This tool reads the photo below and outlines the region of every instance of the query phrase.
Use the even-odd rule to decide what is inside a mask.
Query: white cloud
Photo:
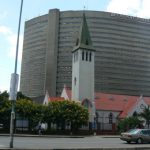
[[[112,12],[128,15],[136,16],[145,18],[149,18],[150,16],[150,0],[111,0],[108,5],[107,10],[107,11]]]
[[[3,53],[2,57],[5,56],[6,56],[7,63],[4,62],[6,61],[1,60],[1,62],[0,66],[1,70],[0,85],[0,90],[1,92],[6,90],[9,91],[10,79],[10,74],[11,74],[15,64],[16,49],[17,35],[16,33],[11,30],[11,28],[9,28],[6,26],[0,26],[0,36],[1,42],[0,40],[1,50],[0,48],[2,55]],[[19,46],[18,61],[18,70],[20,69],[19,66],[20,67],[22,52],[23,35],[20,34],[19,42]],[[13,66],[8,66],[8,61],[11,62],[15,62],[11,65]]]
[[[10,73],[11,75],[9,68],[8,69],[7,65],[3,64],[0,64],[0,66],[2,73],[1,71],[0,84],[0,92],[2,92],[6,90],[8,91],[10,82]]]
[[[5,26],[0,26],[0,34],[7,35],[12,34],[11,30],[9,30],[11,29]]]
[[[150,18],[150,0],[142,0],[141,6],[141,10],[139,11],[137,15],[140,17]]]
[[[16,50],[17,38],[17,34],[11,34],[11,35],[7,37],[7,39],[10,45],[9,47],[8,56],[11,58],[15,58],[16,56]],[[18,56],[18,61],[21,62],[22,50],[23,39],[23,35],[20,35],[19,39],[19,43]]]
[[[16,53],[16,48],[17,38],[17,34],[13,32],[12,31],[11,29],[5,26],[0,26],[0,35],[8,42],[7,47],[7,54],[9,58],[15,59]],[[18,61],[21,62],[22,51],[23,39],[23,35],[20,34],[19,41],[19,48],[18,52],[19,50],[18,57]]]

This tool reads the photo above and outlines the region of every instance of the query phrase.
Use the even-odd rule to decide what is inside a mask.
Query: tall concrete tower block
[[[80,28],[79,35],[76,40],[76,45],[73,49],[72,54],[73,52],[72,63],[72,99],[74,100],[78,100],[82,101],[85,99],[87,99],[91,101],[92,103],[94,100],[94,65],[95,51],[93,47],[92,48],[92,43],[89,32],[85,15],[84,13],[83,16]]]

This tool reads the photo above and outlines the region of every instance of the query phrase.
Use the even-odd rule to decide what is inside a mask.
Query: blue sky
[[[81,10],[85,9],[90,10],[104,11],[113,12],[141,17],[146,18],[150,18],[150,0],[24,0],[23,6],[22,19],[21,26],[20,41],[19,46],[18,67],[17,72],[20,76],[21,61],[22,49],[23,42],[24,24],[25,21],[38,16],[40,15],[47,14],[50,8],[51,9],[57,8],[61,10],[61,11],[66,10]],[[20,7],[21,0],[1,0],[0,11],[0,74],[0,91],[4,91],[5,90],[9,91],[11,73],[15,72],[14,71],[15,59],[16,44],[17,36],[18,23]]]

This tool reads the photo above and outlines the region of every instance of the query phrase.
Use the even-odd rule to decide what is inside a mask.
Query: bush
[[[130,129],[137,128],[142,124],[142,121],[139,120],[138,117],[132,116],[133,117],[128,117],[124,119],[119,121],[118,126],[118,131],[120,132],[124,132]]]

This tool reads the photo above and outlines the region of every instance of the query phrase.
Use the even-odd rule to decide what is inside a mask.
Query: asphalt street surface
[[[95,148],[102,149],[111,148],[116,149],[127,148],[140,148],[144,147],[146,149],[150,149],[150,144],[128,144],[125,142],[120,140],[118,136],[114,137],[102,136],[98,136],[80,137],[61,137],[43,136],[34,136],[36,137],[29,136],[25,137],[25,136],[20,137],[16,136],[18,137],[14,137],[14,149],[91,149]],[[9,148],[10,138],[9,136],[0,136],[0,149],[5,149]]]

